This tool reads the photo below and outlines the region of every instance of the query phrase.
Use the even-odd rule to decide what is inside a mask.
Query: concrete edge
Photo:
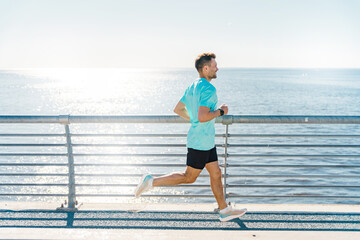
[[[216,204],[206,203],[195,204],[185,203],[174,204],[170,203],[81,203],[77,206],[80,211],[131,211],[135,212],[144,211],[164,211],[175,212],[179,211],[200,212],[214,212],[214,210],[217,206]],[[236,208],[247,208],[249,212],[253,211],[270,212],[292,212],[296,211],[301,212],[331,212],[360,213],[360,205],[325,205],[321,204],[317,205],[311,204],[236,204]],[[23,210],[55,210],[60,207],[58,203],[38,202],[0,202],[0,210],[7,210],[18,211]]]

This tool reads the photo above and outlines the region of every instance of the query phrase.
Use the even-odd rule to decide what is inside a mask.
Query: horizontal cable
[[[0,137],[64,137],[67,135],[65,134],[0,134]]]
[[[73,175],[80,177],[140,177],[144,175],[142,174],[90,174],[76,173]],[[41,176],[67,176],[70,174],[64,173],[64,174],[44,173],[0,173],[0,176],[34,176],[32,177]],[[161,176],[165,174],[163,174],[150,174],[153,176]],[[198,177],[209,177],[209,175],[204,175],[206,176],[201,175]]]
[[[75,176],[80,177],[141,177],[144,175],[142,174],[92,174],[76,173]],[[155,177],[160,176],[166,175],[164,174],[151,174],[151,176]],[[209,175],[201,175],[197,177],[209,177]],[[184,166],[186,165],[181,165]],[[1,177],[1,173],[0,175]]]
[[[115,156],[135,157],[186,157],[186,154],[123,154],[119,153],[109,154],[88,154],[80,153],[78,154],[71,154],[74,156],[110,156],[108,157]],[[47,153],[0,153],[0,156],[69,156],[65,153],[57,153],[53,154]]]
[[[322,138],[330,138],[328,137],[337,138],[356,138],[360,137],[360,135],[347,135],[333,134],[329,135],[315,134],[233,134],[229,133],[227,137],[244,137],[248,138],[248,137],[252,138],[253,137],[257,138],[259,137],[263,137],[267,138],[268,137],[272,138],[277,137],[283,138],[284,137],[298,137],[303,138],[301,137]],[[187,134],[133,134],[129,133],[117,134],[75,134],[73,133],[69,135],[72,137],[187,137]],[[19,134],[0,134],[0,137],[65,137],[67,134],[30,134],[23,133]],[[225,137],[225,134],[216,134],[215,137]]]
[[[162,194],[154,194],[150,195],[141,195],[142,199],[144,197],[155,197],[174,198],[181,198],[179,197],[188,198],[195,198],[193,197],[200,198],[214,198],[214,196],[212,195],[203,195],[185,194],[176,194],[172,195],[166,194],[160,195]],[[134,194],[78,194],[75,196],[80,197],[127,197],[134,198]]]
[[[100,134],[102,133],[96,134],[75,134],[73,133],[69,135],[72,137],[165,137],[163,138],[174,137],[178,138],[181,137],[187,137],[187,134],[136,134],[127,133],[119,134]],[[0,137],[66,137],[66,134],[31,134],[22,133],[18,134],[0,134]],[[219,137],[225,137],[225,134],[217,134],[214,136]]]
[[[360,155],[328,155],[330,154],[324,155],[311,155],[297,154],[293,155],[289,154],[228,154],[228,157],[283,157],[292,157],[290,158],[297,157],[316,158],[325,158],[323,157],[330,158],[360,158]]]
[[[312,144],[228,144],[227,147],[248,147],[271,148],[293,148],[300,147],[305,148],[309,147],[322,148],[359,148],[360,145],[349,145],[351,144],[345,145],[346,144],[340,145]],[[186,144],[72,144],[73,147],[186,147]],[[0,147],[66,147],[66,144],[31,144],[24,143],[20,144],[0,144]],[[225,147],[225,144],[216,144],[216,147]]]
[[[70,134],[71,137],[187,137],[187,134],[129,134],[126,133],[122,134]],[[219,136],[223,136],[221,135],[216,135]]]
[[[23,167],[32,166],[68,166],[68,164],[62,163],[54,163],[50,164],[46,163],[0,163],[0,166],[25,166]]]
[[[228,144],[228,147],[251,147],[270,148],[294,148],[298,147],[305,148],[311,147],[318,148],[359,148],[360,146],[360,145],[353,145],[347,144],[349,145],[335,145],[317,144]]]
[[[226,178],[352,178],[357,179],[355,178],[360,178],[360,175],[237,175],[228,174]],[[94,174],[78,173],[73,174],[77,177],[140,177],[144,175],[142,174]],[[62,177],[66,177],[69,175],[66,173],[61,174],[47,173],[0,173],[0,176],[30,176],[34,177],[41,176],[49,176],[53,177],[57,176]],[[201,175],[197,177],[200,177],[206,178],[210,177],[207,173],[206,175]],[[155,177],[165,175],[163,174],[150,174]],[[180,166],[184,166],[186,165],[182,165]],[[221,176],[224,177],[224,175]]]
[[[99,163],[80,163],[78,164],[74,164],[74,166],[132,166],[139,167],[143,166],[148,167],[183,167],[187,165],[183,164],[142,164],[122,163],[103,163],[105,164]],[[43,163],[0,163],[0,166],[22,166],[26,167],[31,166],[68,166],[68,164],[62,163],[55,163],[51,164]]]
[[[54,154],[46,153],[47,154],[41,153],[0,153],[0,156],[67,156],[67,154],[63,153],[58,153]]]
[[[229,188],[360,188],[360,186],[356,185],[348,185],[350,186],[344,185],[258,185],[238,184],[234,184],[232,185],[230,184],[226,186]],[[136,184],[76,184],[76,186],[94,186],[92,187],[99,186],[107,187],[105,186],[112,187],[135,187],[138,185]],[[164,187],[192,187],[197,188],[206,187],[210,187],[210,185],[200,185],[193,184],[189,185],[178,185],[172,186],[173,185],[166,186],[168,185],[161,186]]]
[[[133,167],[183,167],[187,165],[183,164],[135,164],[127,163],[123,164],[111,163],[106,164],[86,163],[82,163],[80,164],[74,164],[74,166],[80,166],[78,167],[85,166],[115,166],[128,167],[126,166]]]
[[[82,187],[118,187],[135,187],[138,185],[136,184],[75,184],[75,186]],[[192,187],[197,188],[206,187],[210,187],[210,185],[196,184],[182,184],[178,185],[163,185],[160,187],[176,187],[174,188],[181,187]],[[1,187],[1,183],[0,185]]]
[[[68,145],[64,144],[0,144],[0,147],[65,147]]]
[[[282,196],[260,195],[238,195],[229,193],[231,194],[227,194],[228,199],[229,198],[274,198],[272,199],[281,198],[295,198],[326,199],[360,199],[360,196],[330,196],[308,195],[298,195]],[[152,194],[154,195],[142,195],[142,197],[154,197],[177,198],[181,197],[186,198],[213,198],[213,195],[193,195],[189,194],[183,195],[178,194],[174,195],[158,195]],[[0,197],[7,196],[12,196],[17,197],[21,196],[44,197],[67,197],[67,194],[28,194],[24,193],[22,194],[0,193]],[[75,196],[80,197],[128,197],[132,198],[135,196],[132,194],[78,194]]]
[[[110,154],[86,154],[80,153],[78,154],[73,154],[73,156],[107,156],[112,157],[110,156],[116,157],[114,156],[132,157],[186,157],[186,154],[122,154],[118,153]]]
[[[184,147],[184,148],[188,145],[184,144],[72,144],[73,147]],[[216,147],[226,147],[222,144],[216,144]]]
[[[35,194],[27,193],[29,194],[25,193],[18,194],[6,193],[1,193],[0,196],[24,196],[41,197],[49,196],[54,197],[66,197],[69,195],[65,194]]]
[[[68,176],[68,174],[61,174],[45,173],[0,173],[0,176],[35,176],[33,177],[40,176],[52,176],[50,177],[59,176]]]
[[[360,178],[360,175],[239,175],[227,174],[226,178]],[[142,174],[75,174],[75,176],[84,177],[140,177],[144,175]],[[150,174],[155,177],[165,175],[163,174]],[[207,173],[206,175],[201,175],[197,177],[210,177]],[[0,172],[0,176],[2,175]],[[221,176],[224,177],[224,175]]]
[[[280,115],[228,115],[221,119],[216,119],[216,122],[226,122],[248,124],[360,124],[360,117],[356,116],[324,116],[318,115],[314,116],[298,115],[292,115],[288,116]]]
[[[53,186],[64,187],[69,185],[67,184],[57,184],[41,183],[0,183],[0,186]]]
[[[71,137],[136,137],[153,137],[168,138],[172,137],[179,138],[187,137],[187,134],[165,134],[167,133],[161,134],[133,134],[129,133],[117,134],[104,134],[98,133],[100,134],[70,134]],[[226,137],[226,135],[224,134],[215,134],[215,137]]]
[[[231,185],[231,184],[226,186],[229,188],[360,188],[360,186],[358,185],[257,185],[239,184],[235,184]],[[49,186],[64,187],[69,185],[67,184],[60,184],[38,183],[0,183],[0,186]],[[81,187],[135,187],[138,185],[136,184],[75,184],[76,186]],[[188,187],[197,188],[206,187],[210,187],[210,185],[197,185],[195,184],[189,185],[183,184],[185,185],[174,185],[176,186],[169,185],[165,185],[161,187]]]
[[[227,178],[268,178],[360,178],[360,175],[285,175],[281,174],[283,175],[228,175]]]
[[[335,168],[356,168],[360,167],[360,165],[320,165],[284,165],[266,164],[231,164],[226,167],[263,167],[265,168],[270,167],[268,168],[277,167],[283,167],[290,168],[288,167],[303,168],[321,168],[325,167],[330,168],[334,167]]]
[[[231,134],[231,133],[227,136],[232,137],[251,137],[249,138],[256,137],[254,138],[262,137],[260,138],[266,137],[264,138],[271,137],[269,138],[279,137],[283,138],[284,137],[301,137],[299,138],[305,137],[309,137],[314,138],[312,137],[325,138],[329,138],[329,137],[333,138],[337,137],[342,138],[356,138],[360,137],[360,135],[341,135],[333,134],[329,135],[315,134]]]
[[[238,184],[227,185],[228,188],[360,188],[360,186],[358,185],[256,185]]]
[[[332,158],[360,158],[360,155],[310,155],[298,154],[294,155],[284,154],[227,154],[227,157],[298,157],[325,158],[323,157]],[[138,157],[186,157],[186,154],[124,154],[120,153],[106,154],[94,154],[78,153],[76,154],[71,154],[74,156],[115,156]],[[53,154],[49,153],[0,153],[0,156],[67,156],[67,154],[65,153],[57,153]],[[225,155],[223,154],[218,154],[219,157],[225,157]]]
[[[300,198],[319,199],[360,199],[360,196],[329,196],[311,195],[293,195],[285,196],[267,195],[240,195],[229,193],[231,194],[227,194],[227,198],[275,198],[273,199],[280,198]]]
[[[72,144],[73,147],[186,147],[186,144]],[[221,146],[220,144],[219,147]]]
[[[269,157],[286,158],[284,157],[291,158],[299,157],[312,158],[360,158],[360,155],[307,155],[299,154],[295,155],[271,154],[227,154],[227,157],[242,157],[246,158],[255,157]],[[186,157],[186,154],[126,154],[118,153],[108,154],[96,153],[98,154],[92,153],[87,154],[85,153],[78,153],[76,154],[71,154],[74,156],[102,156],[107,157],[105,156],[112,157],[120,156],[127,157]],[[65,153],[58,153],[54,154],[46,153],[0,153],[0,156],[69,156]],[[225,157],[225,154],[218,154],[218,157]]]
[[[270,167],[279,167],[292,168],[290,167],[299,168],[320,168],[324,167],[333,168],[331,167],[338,168],[359,168],[360,165],[285,165],[263,164],[228,164],[227,167],[262,167],[266,168]],[[185,167],[185,164],[143,164],[121,163],[78,163],[73,166],[83,167],[88,166],[102,166],[107,167],[105,166],[132,167]],[[55,163],[51,164],[43,163],[0,163],[0,166],[22,166],[26,167],[31,166],[68,166],[68,164],[62,163]],[[219,164],[220,167],[223,167],[223,164]],[[243,174],[238,176],[244,176]]]

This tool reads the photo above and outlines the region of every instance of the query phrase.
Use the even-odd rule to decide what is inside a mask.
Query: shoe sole
[[[219,218],[220,221],[222,222],[226,222],[232,220],[236,218],[239,218],[245,215],[247,211],[247,209],[240,209],[245,212],[241,213],[243,214],[234,215],[223,218]]]

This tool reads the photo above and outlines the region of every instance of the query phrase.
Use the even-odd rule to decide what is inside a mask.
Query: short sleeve
[[[208,89],[201,93],[200,98],[200,106],[204,106],[210,108],[214,108],[214,107],[217,103],[217,98],[215,90],[208,88]]]

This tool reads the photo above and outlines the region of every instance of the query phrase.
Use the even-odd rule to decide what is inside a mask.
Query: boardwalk
[[[20,205],[10,204],[3,205],[0,214],[0,238],[5,239],[79,239],[83,238],[92,239],[115,239],[122,235],[128,239],[140,239],[142,235],[147,239],[185,239],[185,235],[191,238],[192,234],[199,234],[211,239],[233,238],[242,236],[254,239],[277,239],[281,236],[291,236],[292,240],[300,236],[305,237],[309,234],[322,236],[328,239],[360,239],[360,206],[322,205],[244,205],[250,210],[244,217],[222,224],[217,218],[217,214],[212,210],[212,204],[157,204],[135,205],[123,204],[117,205],[85,204],[81,206],[78,212],[72,213],[60,212],[53,209],[28,209],[21,209]],[[33,202],[32,207],[40,207]],[[155,233],[161,234],[159,238],[157,238]]]

